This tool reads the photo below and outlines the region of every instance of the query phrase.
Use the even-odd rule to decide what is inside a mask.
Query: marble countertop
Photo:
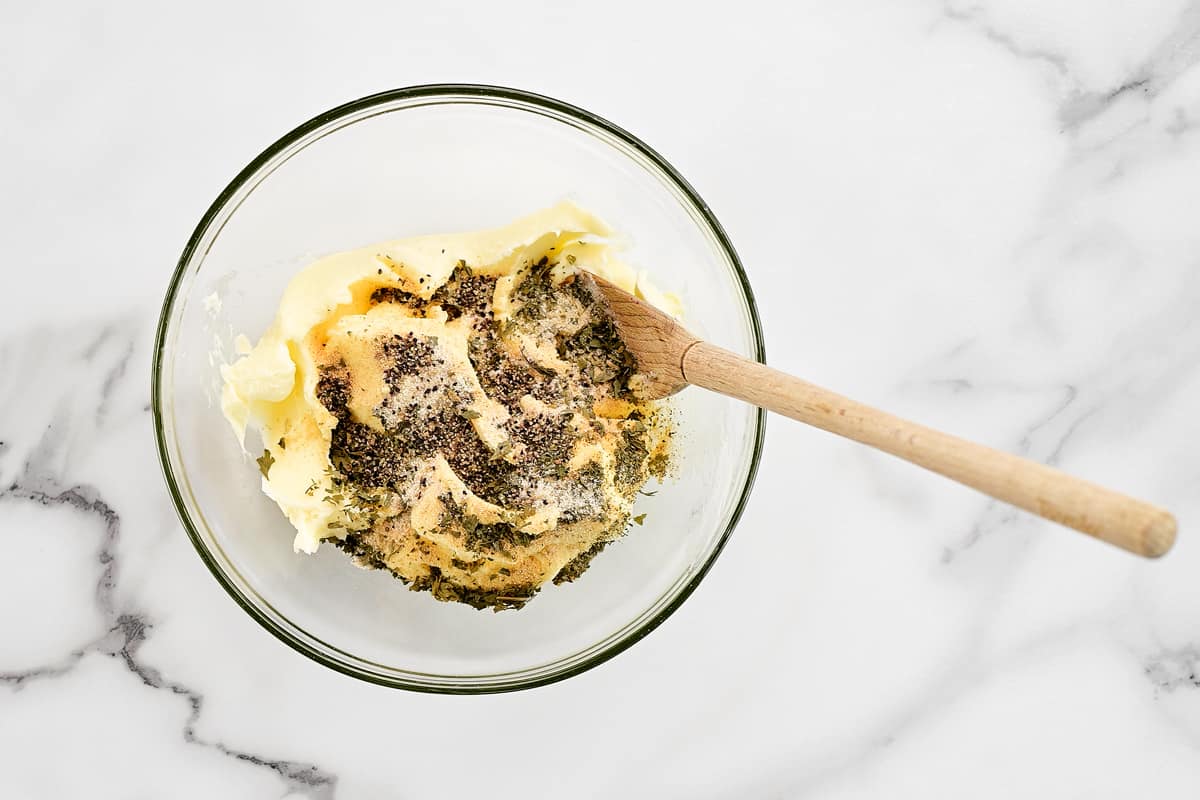
[[[5,10],[0,65],[3,290],[0,304],[0,797],[503,798],[1197,797],[1200,786],[1200,270],[1200,2],[1095,4],[1083,0],[855,3],[737,3],[716,16],[643,4],[286,4],[36,4]],[[690,178],[728,229],[757,289],[772,364],[893,411],[1066,469],[1169,507],[1181,520],[1180,544],[1166,559],[1150,563],[1006,508],[903,463],[782,419],[771,419],[759,481],[739,529],[707,580],[677,614],[631,650],[585,675],[529,692],[473,698],[414,695],[358,683],[305,660],[256,626],[216,585],[187,541],[164,489],[151,439],[149,347],[161,296],[185,239],[223,185],[271,140],[318,111],[383,88],[443,80],[515,85],[575,102],[640,134]]]

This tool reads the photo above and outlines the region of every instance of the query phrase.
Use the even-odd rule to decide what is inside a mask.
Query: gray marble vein
[[[216,751],[228,757],[276,773],[289,791],[320,800],[330,800],[336,795],[337,776],[314,764],[265,756],[229,746],[221,741],[203,738],[195,731],[205,702],[202,692],[164,676],[161,671],[138,656],[140,649],[155,627],[149,612],[123,605],[116,598],[121,565],[118,556],[122,530],[122,518],[95,487],[84,484],[63,487],[49,470],[60,458],[55,451],[61,448],[69,426],[66,416],[59,416],[47,429],[28,455],[24,469],[0,493],[0,506],[15,503],[68,508],[100,525],[102,532],[99,545],[92,558],[99,572],[94,589],[94,602],[104,621],[104,629],[95,639],[47,664],[17,671],[0,671],[0,683],[18,692],[33,682],[66,677],[90,652],[117,660],[144,685],[185,701],[190,710],[182,732],[184,742]],[[96,395],[77,398],[77,402],[96,404],[95,424],[100,427],[105,421],[104,409],[115,389],[128,378],[125,371],[135,349],[131,337],[125,336],[114,360],[99,371],[101,389]],[[93,345],[83,351],[84,360],[91,361],[113,333],[113,327],[105,327]]]
[[[1079,412],[1074,410],[1079,392],[1076,386],[1067,384],[1063,389],[1061,401],[1042,419],[1031,425],[1022,435],[1012,451],[1051,465],[1058,464],[1062,453],[1074,433],[1096,410],[1092,409]],[[946,547],[942,554],[942,564],[950,564],[963,552],[998,530],[1009,529],[1022,512],[997,501],[988,500],[985,509],[960,542]],[[1070,420],[1064,427],[1062,423],[1064,416],[1069,416]]]
[[[957,23],[968,25],[991,44],[999,47],[1007,53],[1022,61],[1028,61],[1048,67],[1054,72],[1067,80],[1071,79],[1070,68],[1066,57],[1055,52],[1020,42],[1017,37],[989,23],[985,7],[977,6],[964,8],[956,5],[948,5],[943,11],[945,18]]]
[[[1067,128],[1076,128],[1098,116],[1124,95],[1138,93],[1149,103],[1200,60],[1200,3],[1193,2],[1181,12],[1171,31],[1121,85],[1101,95],[1085,95],[1074,98],[1061,108],[1060,117]]]
[[[1118,85],[1102,89],[1087,89],[1073,73],[1068,56],[1024,43],[1020,34],[1003,30],[989,21],[987,5],[968,7],[953,5],[944,10],[945,17],[957,23],[969,25],[990,43],[1021,60],[1047,66],[1055,73],[1065,88],[1065,96],[1058,109],[1058,118],[1064,132],[1073,132],[1105,113],[1116,103],[1124,98],[1136,95],[1146,102],[1150,102],[1200,60],[1200,3],[1193,2],[1180,12],[1170,31]]]
[[[1149,660],[1145,667],[1146,676],[1159,691],[1172,692],[1182,689],[1200,689],[1200,647],[1191,646],[1180,649],[1158,653]]]

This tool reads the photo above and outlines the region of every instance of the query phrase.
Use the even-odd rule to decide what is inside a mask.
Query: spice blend
[[[430,592],[436,599],[498,610],[522,607],[546,583],[576,581],[606,546],[646,516],[630,517],[635,498],[650,477],[662,478],[667,470],[671,423],[666,406],[636,401],[626,386],[637,365],[622,343],[602,302],[575,275],[584,266],[633,282],[593,236],[607,232],[595,219],[569,205],[545,212],[585,224],[537,229],[528,219],[491,234],[501,239],[523,223],[531,232],[520,245],[485,249],[448,238],[440,271],[397,248],[357,256],[375,267],[373,272],[360,267],[346,297],[286,348],[295,373],[288,395],[256,408],[240,390],[262,386],[263,367],[253,374],[257,384],[227,373],[227,392],[270,423],[262,426],[273,442],[259,461],[267,494],[282,495],[303,476],[303,497],[280,503],[298,529],[335,544],[362,567],[387,570],[414,590]],[[240,409],[231,401],[225,413],[234,421]]]

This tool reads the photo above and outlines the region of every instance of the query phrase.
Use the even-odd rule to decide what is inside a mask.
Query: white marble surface
[[[1200,788],[1200,287],[1200,2],[1005,1],[876,3],[735,3],[715,13],[658,9],[651,3],[195,4],[9,4],[0,13],[0,258],[0,544],[0,797],[12,798],[688,797],[1197,797]],[[1179,546],[1166,560],[1150,564],[996,505],[918,470],[784,420],[772,419],[758,485],[741,527],[706,582],[674,617],[633,649],[588,674],[532,692],[476,698],[421,696],[356,683],[297,656],[250,621],[210,578],[181,530],[158,475],[148,409],[150,345],[162,290],[191,228],[224,183],[267,143],[318,111],[382,88],[440,80],[514,84],[578,103],[639,133],[688,175],[727,227],[757,287],[772,363],[862,399],[1123,488],[1174,509],[1183,523]]]

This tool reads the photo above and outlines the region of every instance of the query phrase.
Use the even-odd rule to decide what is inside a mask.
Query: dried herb
[[[646,468],[646,463],[649,453],[644,432],[637,432],[629,430],[623,430],[621,434],[621,440],[615,455],[615,480],[619,488],[627,488],[634,489],[639,487],[645,482]]]
[[[558,344],[559,358],[576,366],[580,374],[594,385],[609,384],[613,395],[619,397],[627,394],[628,379],[636,372],[636,361],[620,338],[610,317],[593,302],[591,310],[591,320],[574,334]]]
[[[258,465],[261,473],[264,478],[268,478],[271,466],[275,463],[275,459],[271,454],[269,450],[264,449],[263,455],[255,460]]]
[[[553,583],[557,585],[567,582],[572,582],[582,575],[590,565],[592,560],[607,546],[608,541],[600,541],[565,565],[553,579]]]
[[[413,591],[429,591],[436,599],[446,602],[461,602],[478,609],[491,608],[496,611],[520,608],[537,594],[538,587],[530,585],[507,587],[503,590],[486,590],[464,587],[445,579],[440,569],[436,567],[430,567],[429,574],[414,579],[408,588]]]

